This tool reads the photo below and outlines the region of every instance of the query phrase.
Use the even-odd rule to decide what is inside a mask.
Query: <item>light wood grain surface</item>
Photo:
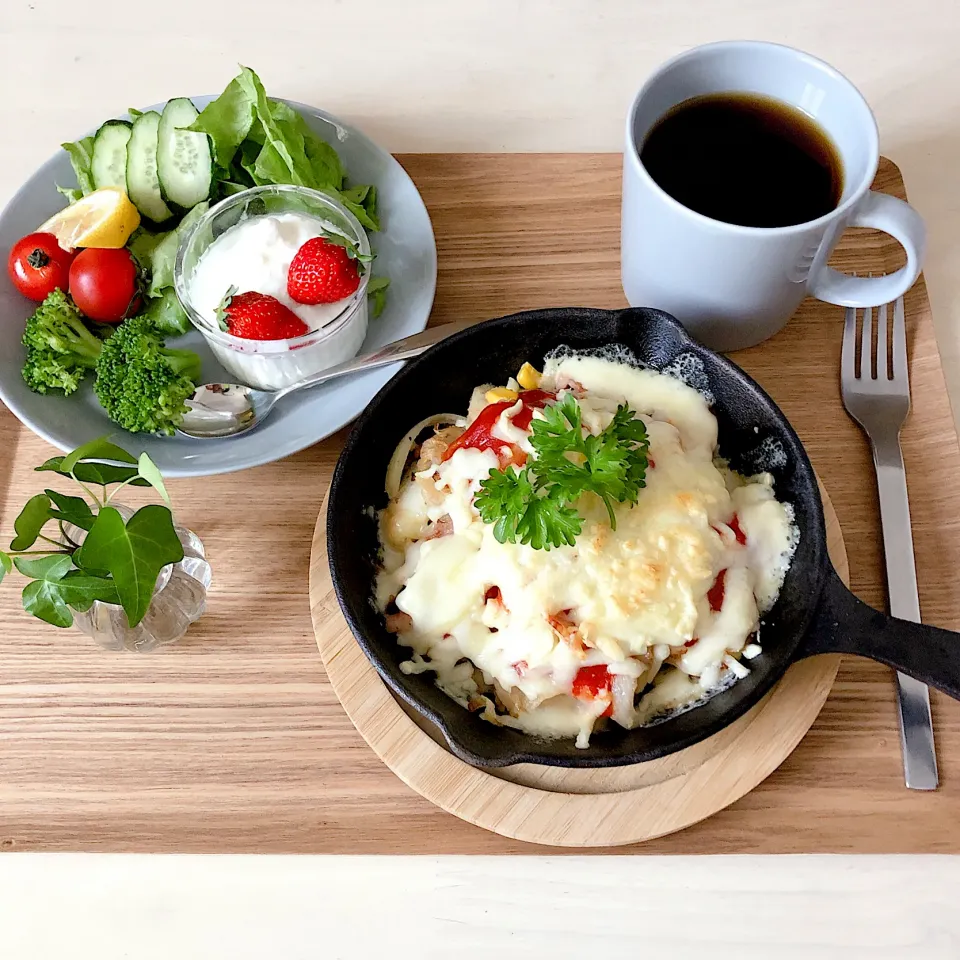
[[[58,632],[24,616],[11,583],[0,589],[0,842],[6,849],[251,852],[521,852],[531,847],[488,834],[434,808],[391,774],[357,734],[327,682],[314,644],[306,596],[311,533],[342,436],[279,463],[233,476],[170,484],[180,518],[200,532],[215,570],[209,613],[184,642],[149,658],[101,653],[79,634]],[[441,277],[432,323],[490,316],[549,303],[622,304],[617,267],[619,158],[615,156],[432,156],[401,157],[420,187],[436,224]],[[892,684],[887,670],[864,661],[848,660],[817,722],[786,763],[747,797],[696,827],[641,847],[648,852],[960,851],[960,790],[955,783],[960,746],[960,707],[933,696],[943,786],[937,794],[910,793],[903,788]],[[866,442],[840,409],[837,380],[842,312],[808,302],[779,337],[736,358],[777,398],[804,440],[835,505],[847,543],[853,588],[867,601],[883,604],[875,494]],[[943,626],[960,626],[960,610],[953,572],[960,567],[960,516],[955,505],[960,462],[922,283],[907,298],[915,411],[904,434],[924,617]],[[31,471],[51,450],[0,413],[2,528],[8,531],[19,505],[38,485]],[[875,271],[892,264],[890,245],[869,237],[839,254],[848,267]],[[893,192],[903,191],[896,170],[884,163],[878,185]],[[568,230],[571,208],[579,211],[577,232]]]

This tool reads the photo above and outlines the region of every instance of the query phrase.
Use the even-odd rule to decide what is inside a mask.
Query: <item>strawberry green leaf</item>
[[[75,556],[77,564],[87,572],[108,571],[115,581],[118,595],[131,627],[140,623],[149,606],[158,576],[163,567],[183,559],[183,548],[175,531],[170,510],[160,505],[148,505],[138,510],[125,525],[119,512],[114,507],[105,507],[99,513],[82,546]]]
[[[372,254],[362,254],[353,240],[335,231],[327,230],[322,232],[323,238],[330,243],[345,249],[349,259],[355,260],[364,265],[371,263],[375,259]]]
[[[10,551],[21,551],[29,549],[38,539],[41,531],[45,525],[51,518],[51,506],[49,497],[45,494],[37,494],[29,499],[19,515],[14,522],[14,528],[17,535],[10,545]]]
[[[234,285],[230,285],[227,289],[223,297],[218,305],[215,309],[215,315],[219,328],[225,332],[229,330],[228,317],[228,313],[233,297],[238,293],[238,288]]]

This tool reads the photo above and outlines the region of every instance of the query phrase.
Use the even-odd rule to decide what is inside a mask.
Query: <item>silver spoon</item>
[[[259,390],[245,385],[228,383],[209,383],[198,387],[191,399],[186,401],[189,410],[178,427],[180,433],[198,439],[220,438],[238,435],[254,428],[265,418],[280,399],[294,393],[322,384],[339,377],[416,357],[437,343],[454,333],[473,325],[473,321],[441,325],[389,344],[374,352],[356,357],[326,369],[313,376],[276,391]]]

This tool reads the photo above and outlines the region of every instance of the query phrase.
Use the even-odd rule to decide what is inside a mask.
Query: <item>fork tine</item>
[[[864,380],[873,379],[872,352],[872,325],[873,308],[867,306],[863,312],[862,329],[860,343],[860,377]]]
[[[888,305],[884,304],[878,307],[877,318],[877,342],[876,365],[876,378],[880,380],[889,380],[889,364],[890,363],[887,332],[888,328]]]
[[[893,375],[894,379],[908,376],[906,348],[905,317],[904,300],[901,295],[894,304],[893,328]]]
[[[845,311],[845,319],[841,359],[841,376],[848,378],[855,378],[857,374],[855,367],[856,337],[856,309],[848,306]]]

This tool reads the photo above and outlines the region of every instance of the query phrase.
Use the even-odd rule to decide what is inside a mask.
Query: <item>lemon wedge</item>
[[[38,232],[53,233],[62,249],[69,251],[77,247],[122,248],[140,222],[140,214],[123,190],[117,187],[102,187],[76,201],[53,216],[39,227]]]

